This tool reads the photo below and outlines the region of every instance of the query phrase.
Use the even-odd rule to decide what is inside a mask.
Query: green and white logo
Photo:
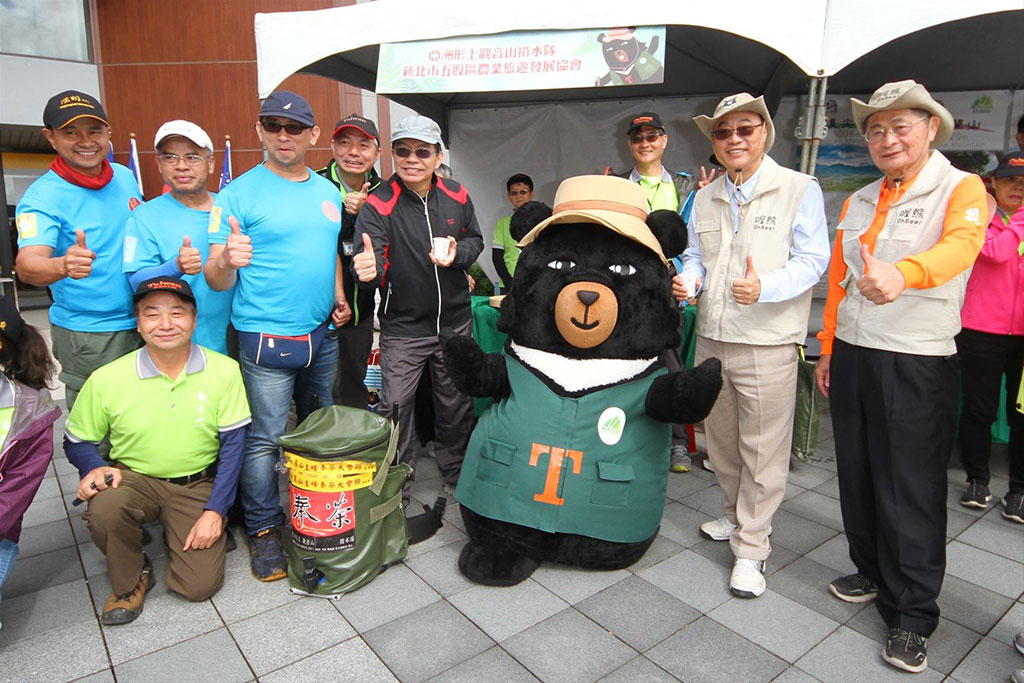
[[[604,444],[609,445],[615,445],[621,438],[625,427],[626,419],[625,413],[621,408],[615,407],[609,407],[603,411],[599,418],[597,427],[599,437]]]

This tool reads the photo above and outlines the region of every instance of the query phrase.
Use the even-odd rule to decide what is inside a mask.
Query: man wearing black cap
[[[146,345],[96,370],[87,380],[65,426],[65,452],[81,475],[77,498],[89,502],[84,517],[95,545],[106,555],[112,592],[104,607],[100,622],[106,625],[126,624],[141,615],[145,594],[154,584],[152,564],[143,552],[141,525],[159,519],[164,527],[170,556],[165,580],[169,588],[189,600],[202,601],[214,594],[223,583],[225,546],[224,523],[227,509],[233,502],[242,463],[242,450],[250,414],[238,365],[233,359],[190,343],[196,324],[195,297],[187,282],[174,277],[159,277],[141,282],[133,297],[137,328]],[[100,458],[96,445],[109,434],[112,464]]]
[[[65,384],[68,409],[72,408],[78,391],[94,369],[140,346],[130,303],[131,291],[121,269],[124,226],[131,210],[141,202],[138,186],[131,172],[121,165],[108,163],[106,157],[110,149],[110,128],[102,105],[88,94],[67,90],[50,98],[44,110],[42,132],[57,154],[51,168],[28,188],[15,210],[20,243],[16,266],[19,278],[32,285],[50,287],[54,302],[49,311],[53,351],[62,368],[59,378]]]
[[[338,186],[343,204],[342,225],[338,243],[338,251],[344,273],[350,272],[353,249],[353,239],[356,217],[368,194],[378,187],[381,179],[374,167],[381,154],[378,130],[374,122],[356,114],[350,114],[336,123],[332,139],[333,161],[316,172]],[[374,292],[359,292],[352,278],[345,277],[345,294],[352,312],[352,319],[336,331],[339,349],[338,370],[334,396],[337,403],[356,408],[366,408],[368,399],[364,379],[373,336]]]
[[[284,519],[278,488],[279,476],[274,467],[280,457],[277,440],[285,430],[294,393],[300,421],[315,408],[333,404],[332,389],[337,367],[338,346],[327,324],[344,325],[351,317],[337,251],[343,206],[337,188],[304,165],[305,154],[320,135],[308,102],[294,92],[276,91],[263,102],[255,129],[267,153],[267,160],[231,182],[218,195],[211,210],[209,232],[210,253],[204,268],[206,280],[214,290],[225,290],[237,283],[232,303],[231,320],[239,334],[240,362],[254,419],[247,438],[240,488],[250,546],[252,573],[261,582],[285,578],[287,566],[278,528]]]

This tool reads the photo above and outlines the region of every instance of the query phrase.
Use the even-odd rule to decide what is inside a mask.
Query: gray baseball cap
[[[423,116],[414,115],[405,118],[400,121],[392,128],[391,141],[393,143],[400,139],[409,138],[432,144],[441,144],[441,130],[438,124],[431,119]]]

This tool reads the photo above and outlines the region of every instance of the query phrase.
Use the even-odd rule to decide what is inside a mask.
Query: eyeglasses
[[[891,126],[887,127],[880,127],[869,130],[863,136],[868,144],[876,144],[882,142],[887,136],[890,133],[899,138],[904,138],[909,134],[913,126],[917,123],[932,118],[929,116],[920,117],[922,118],[907,122],[898,122]]]
[[[407,158],[414,153],[417,158],[425,160],[431,158],[436,152],[436,150],[430,147],[420,147],[413,150],[412,148],[404,146],[393,147],[393,153],[400,158]]]
[[[652,144],[656,142],[665,133],[652,132],[651,133],[630,135],[630,142],[633,144],[640,144],[646,141],[647,143]]]
[[[210,157],[194,153],[181,155],[166,153],[164,154],[158,154],[157,158],[161,164],[168,166],[177,166],[179,162],[184,161],[187,166],[197,166],[201,164]]]
[[[733,129],[727,128],[718,128],[712,132],[714,139],[721,141],[728,140],[735,134],[742,138],[748,138],[752,136],[758,128],[764,125],[764,122],[758,124],[742,125]]]
[[[311,127],[298,123],[294,123],[282,124],[278,122],[269,120],[261,120],[260,124],[264,131],[273,134],[279,133],[283,128],[288,135],[296,136]]]

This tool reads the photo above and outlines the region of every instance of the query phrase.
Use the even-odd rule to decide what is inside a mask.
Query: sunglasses
[[[743,125],[739,126],[734,129],[726,128],[721,128],[713,130],[713,137],[717,140],[724,141],[729,139],[735,134],[742,138],[748,138],[755,134],[756,129],[764,125],[763,121],[762,123],[750,125]]]
[[[635,134],[630,136],[631,143],[636,144],[640,144],[646,141],[647,143],[652,144],[656,142],[664,133],[648,133],[646,134]]]
[[[297,136],[310,127],[299,123],[294,123],[282,124],[278,122],[269,120],[261,120],[260,124],[264,131],[273,134],[279,133],[283,128],[288,135]]]
[[[436,152],[433,148],[425,147],[420,147],[413,150],[412,148],[404,146],[400,146],[393,148],[393,153],[400,158],[407,158],[414,153],[417,158],[425,160],[431,158]]]

